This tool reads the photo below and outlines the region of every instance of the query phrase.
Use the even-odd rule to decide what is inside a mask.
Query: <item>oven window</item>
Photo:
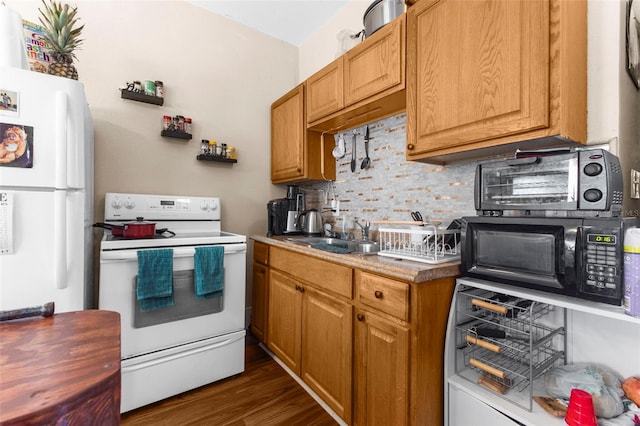
[[[475,233],[476,241],[476,265],[481,267],[512,271],[525,272],[530,274],[554,276],[556,252],[554,235],[549,234],[514,232],[504,232],[492,230],[479,230]]]

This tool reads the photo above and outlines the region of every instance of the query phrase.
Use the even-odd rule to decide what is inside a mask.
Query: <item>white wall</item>
[[[359,32],[364,28],[363,21],[363,14],[372,2],[368,0],[350,0],[331,20],[299,47],[299,68],[300,82],[305,80],[314,73],[329,63],[342,53],[338,54],[341,46],[338,37],[341,31],[347,31],[351,34],[355,34]],[[353,44],[357,44],[358,40],[355,40]]]

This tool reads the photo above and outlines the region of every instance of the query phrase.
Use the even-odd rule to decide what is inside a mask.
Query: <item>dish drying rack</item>
[[[392,222],[386,221],[378,229],[380,248],[378,255],[388,257],[399,258],[433,264],[448,262],[459,258],[460,229],[451,230],[439,228],[435,225],[430,223],[414,224],[417,222]]]
[[[457,344],[456,365],[456,374],[472,382],[481,385],[503,398],[527,410],[532,412],[534,385],[534,380],[540,377],[553,366],[566,363],[565,342],[565,320],[552,325],[546,324],[555,309],[553,305],[516,298],[484,290],[472,288],[459,292],[456,313],[456,340]]]

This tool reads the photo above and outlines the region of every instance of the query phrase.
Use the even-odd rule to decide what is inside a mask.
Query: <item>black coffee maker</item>
[[[268,215],[268,229],[267,236],[290,234],[300,234],[301,232],[297,223],[298,215],[304,211],[306,202],[304,194],[297,185],[288,185],[286,198],[270,200],[267,205]]]

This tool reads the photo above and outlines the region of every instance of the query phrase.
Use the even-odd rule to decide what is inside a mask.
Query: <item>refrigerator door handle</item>
[[[67,188],[67,132],[68,105],[67,98],[67,93],[57,90],[55,100],[55,144],[56,148],[55,161],[55,188],[60,189]]]
[[[67,287],[67,213],[66,209],[67,195],[67,191],[60,191],[56,190],[54,193],[54,228],[53,232],[54,240],[54,266],[55,288],[59,289],[63,289]]]

